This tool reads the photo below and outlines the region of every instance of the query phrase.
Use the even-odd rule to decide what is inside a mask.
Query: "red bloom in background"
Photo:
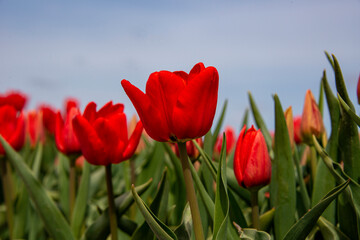
[[[235,132],[233,128],[229,126],[228,125],[225,129],[226,143],[226,154],[228,155],[233,148],[235,144],[236,141]],[[223,137],[223,136],[221,133],[218,137],[214,147],[214,151],[219,154],[220,154],[222,145]]]
[[[13,106],[9,105],[0,106],[0,133],[7,142],[16,150],[20,150],[24,144],[25,138],[25,119],[22,113],[18,114],[17,109]],[[3,155],[5,154],[5,151],[0,143],[0,154]]]
[[[6,105],[10,105],[14,107],[17,111],[21,111],[24,108],[27,101],[27,99],[26,95],[20,92],[15,91],[11,91],[3,95],[0,95],[0,106]]]
[[[146,94],[126,80],[122,80],[121,83],[126,93],[134,105],[147,133],[154,139],[161,142],[172,141],[184,141],[201,137],[207,133],[211,127],[216,109],[218,93],[218,85],[219,77],[216,68],[212,67],[205,68],[204,63],[197,63],[188,74],[182,71],[171,72],[167,71],[154,72],[150,75],[146,85]]]
[[[67,155],[72,154],[80,153],[81,152],[80,145],[76,136],[74,132],[73,126],[73,122],[72,121],[74,117],[80,113],[79,109],[75,107],[72,107],[67,113],[64,120],[60,112],[58,112],[56,116],[55,135],[55,139],[56,145],[59,151]]]
[[[296,144],[300,144],[302,142],[301,129],[301,116],[296,116],[296,118],[295,116],[293,120],[294,122],[294,139]]]
[[[31,147],[35,147],[38,141],[44,141],[44,134],[42,120],[42,116],[41,112],[35,111],[37,110],[32,110],[27,113],[26,130],[30,144]]]
[[[66,99],[65,100],[65,110],[67,114],[69,112],[71,108],[76,107],[74,108],[79,108],[79,101],[75,98],[70,97]]]
[[[198,150],[192,141],[187,141],[186,144],[186,148],[188,156],[192,159],[196,159],[199,155],[200,154]],[[179,158],[180,156],[179,149],[177,144],[170,143],[175,153]],[[200,148],[201,146],[202,148],[203,144],[202,138],[198,138],[194,140],[199,144]]]
[[[270,182],[271,178],[271,163],[268,151],[265,140],[260,130],[256,130],[253,126],[246,131],[246,126],[244,126],[240,134],[236,145],[234,159],[234,172],[238,182],[240,186],[247,188],[258,187],[266,185]]]
[[[51,134],[55,134],[56,116],[56,112],[51,106],[45,105],[41,105],[39,109],[41,109],[38,111],[42,112],[42,119],[44,128]]]
[[[117,104],[113,105],[111,101],[105,105],[98,111],[96,111],[96,105],[94,102],[90,102],[86,108],[83,115],[77,115],[73,121],[74,130],[79,141],[83,155],[88,162],[95,165],[106,165],[119,163],[129,158],[134,154],[140,139],[143,128],[141,121],[138,122],[129,139],[128,134],[126,116],[123,112],[124,107],[123,104]]]

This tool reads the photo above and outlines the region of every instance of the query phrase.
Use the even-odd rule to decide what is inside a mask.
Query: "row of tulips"
[[[360,121],[348,96],[339,65],[335,57],[326,55],[334,71],[338,96],[335,97],[328,83],[325,71],[321,81],[319,101],[315,100],[310,90],[306,92],[302,116],[293,117],[291,106],[284,112],[278,96],[274,94],[275,116],[275,131],[270,133],[253,98],[249,92],[250,107],[257,128],[248,124],[248,110],[244,114],[238,138],[230,125],[220,134],[226,111],[227,101],[223,107],[219,119],[213,124],[217,103],[219,76],[215,67],[206,67],[201,63],[196,64],[189,73],[181,71],[163,71],[152,73],[147,81],[145,93],[126,80],[120,82],[140,117],[140,122],[134,118],[128,123],[123,104],[109,102],[99,109],[94,102],[90,102],[81,113],[77,99],[66,99],[64,110],[57,111],[45,104],[33,111],[24,110],[27,98],[23,93],[13,92],[0,96],[0,154],[2,187],[0,217],[0,239],[108,239],[249,239],[360,239],[360,147],[358,129]],[[331,120],[331,133],[328,139],[322,119],[325,94]]]

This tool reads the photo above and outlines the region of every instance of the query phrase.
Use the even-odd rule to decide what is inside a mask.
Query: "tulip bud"
[[[246,131],[246,126],[244,126],[240,134],[236,145],[234,157],[234,172],[238,182],[240,186],[247,188],[261,187],[270,183],[271,177],[271,163],[268,151],[264,137],[260,130],[256,130],[253,126]]]
[[[284,114],[288,130],[289,137],[291,148],[294,149],[294,124],[293,117],[292,108],[290,105],[290,107],[286,109]]]
[[[293,118],[294,124],[294,139],[296,144],[300,144],[302,142],[301,129],[301,116],[295,116],[297,117]]]
[[[315,135],[318,139],[324,131],[324,127],[322,117],[316,102],[312,93],[310,90],[307,90],[305,98],[305,101],[303,109],[301,124],[301,133],[303,140],[307,142],[311,142],[312,136],[313,135]]]
[[[38,141],[44,142],[45,140],[43,128],[42,119],[42,113],[34,110],[33,111],[29,111],[27,114],[26,125],[26,131],[30,144],[30,145],[33,149],[36,145]]]
[[[235,132],[233,128],[229,126],[225,128],[226,144],[226,154],[228,155],[233,148],[235,144],[236,140],[235,136]],[[214,151],[215,153],[220,154],[222,145],[223,137],[222,133],[221,135],[219,135],[215,144]]]

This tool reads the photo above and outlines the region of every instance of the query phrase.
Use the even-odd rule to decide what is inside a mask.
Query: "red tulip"
[[[226,154],[228,155],[233,148],[235,144],[236,140],[235,133],[234,129],[231,127],[229,126],[225,128],[226,144]],[[218,136],[214,149],[216,153],[220,154],[222,145],[223,137],[222,133],[221,135]]]
[[[192,141],[187,141],[186,144],[186,148],[188,156],[191,159],[196,159],[199,155],[200,154],[198,150]],[[169,143],[171,144],[174,151],[177,156],[180,157],[180,155],[179,148],[177,144]],[[203,145],[203,143],[202,138],[198,138],[194,140],[202,147]]]
[[[184,141],[201,137],[208,132],[212,124],[216,109],[218,93],[218,85],[219,77],[216,68],[210,67],[205,68],[203,63],[197,63],[188,74],[182,71],[173,72],[163,71],[152,73],[147,81],[145,94],[126,80],[122,80],[122,85],[126,93],[134,105],[147,133],[154,139],[161,142],[172,141]]]
[[[42,113],[43,123],[44,128],[51,134],[55,134],[56,113],[56,112],[51,106],[45,105],[41,105],[40,108],[39,108]]]
[[[236,146],[235,150],[234,161],[234,172],[238,182],[240,186],[247,188],[259,187],[266,185],[270,182],[271,176],[271,163],[266,144],[265,140],[260,130],[256,130],[253,126],[246,131],[246,126],[244,126],[240,133]]]
[[[42,120],[42,113],[34,110],[27,112],[26,130],[30,144],[31,147],[35,147],[37,143],[40,139],[42,141],[44,140],[44,136]]]
[[[75,132],[80,144],[83,155],[89,163],[96,165],[106,165],[119,163],[131,157],[134,153],[139,142],[143,128],[141,121],[138,122],[130,138],[128,136],[126,116],[123,112],[124,106],[121,104],[117,104],[113,105],[110,101],[98,111],[96,111],[96,104],[92,102],[87,105],[83,115],[78,115],[74,118],[73,123]]]
[[[74,107],[79,108],[79,102],[76,98],[72,98],[70,97],[66,99],[65,100],[65,110],[67,114],[70,110],[70,109]]]
[[[297,116],[293,119],[294,123],[294,139],[296,144],[300,144],[302,142],[301,129],[301,116]]]
[[[312,135],[315,135],[318,139],[324,131],[324,127],[322,117],[316,102],[312,93],[310,90],[307,90],[303,109],[301,124],[301,131],[302,139],[306,141],[311,141]]]
[[[27,98],[23,93],[14,91],[11,91],[3,95],[0,95],[0,106],[6,105],[10,105],[14,107],[17,111],[21,111],[24,107],[26,103],[27,99]]]
[[[60,112],[57,113],[56,120],[55,135],[55,139],[56,145],[59,151],[67,155],[72,154],[80,153],[81,152],[80,145],[76,136],[74,132],[73,124],[72,120],[76,115],[80,114],[79,109],[75,107],[72,107],[66,115],[64,120]]]
[[[16,150],[20,150],[24,144],[25,136],[25,119],[22,113],[18,114],[18,112],[16,108],[10,105],[0,106],[0,133],[5,140]],[[0,143],[0,155],[4,155],[5,151]]]

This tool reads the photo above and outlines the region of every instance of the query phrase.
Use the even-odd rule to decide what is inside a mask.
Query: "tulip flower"
[[[35,110],[34,110],[27,112],[26,131],[30,144],[31,147],[34,148],[39,140],[43,142],[45,140],[44,137],[43,127],[42,120],[42,113]]]
[[[24,107],[27,101],[27,98],[23,93],[14,91],[11,91],[3,95],[0,95],[0,106],[6,105],[10,105],[14,107],[17,111],[21,111]]]
[[[302,142],[301,129],[301,116],[297,116],[293,118],[294,126],[294,139],[296,144],[300,144]]]
[[[73,121],[74,130],[79,141],[82,152],[88,162],[94,165],[106,165],[119,163],[131,157],[134,153],[139,142],[143,128],[141,121],[138,122],[132,135],[128,139],[126,116],[123,112],[123,104],[117,104],[113,105],[111,101],[98,111],[96,111],[96,104],[92,102],[87,105],[83,115],[77,115]]]
[[[312,136],[313,135],[315,135],[318,139],[324,131],[324,127],[322,117],[316,102],[312,93],[310,90],[307,90],[303,109],[301,124],[301,131],[302,139],[307,142],[311,142]]]
[[[240,186],[250,189],[251,196],[252,214],[253,227],[257,229],[259,228],[259,218],[258,195],[258,190],[263,186],[269,184],[271,177],[271,162],[265,140],[260,130],[256,130],[253,126],[246,131],[246,126],[244,126],[240,133],[235,149],[234,160],[234,170],[235,176]]]
[[[66,115],[64,120],[60,112],[58,112],[56,118],[55,139],[56,145],[58,149],[58,150],[67,155],[74,154],[80,154],[81,152],[80,145],[76,136],[74,132],[73,124],[72,120],[76,115],[80,114],[79,109],[75,107],[72,107]]]
[[[198,150],[195,146],[193,142],[191,141],[187,141],[186,144],[187,155],[188,155],[190,159],[196,159],[199,155],[200,154]],[[176,155],[179,157],[180,155],[179,149],[177,144],[173,144],[171,143],[173,147],[173,149]],[[198,146],[200,146],[204,145],[203,144],[202,138],[198,138],[194,140],[200,145]]]
[[[123,104],[114,104],[110,101],[98,111],[96,111],[96,104],[93,102],[89,103],[86,107],[83,115],[77,115],[73,120],[74,129],[80,144],[83,155],[88,162],[95,165],[105,165],[109,208],[109,215],[110,227],[112,239],[117,239],[117,223],[111,175],[111,165],[114,164],[119,163],[130,158],[134,153],[138,145],[143,129],[141,121],[140,120],[137,124],[129,139],[128,134],[126,116],[123,112],[124,107]]]
[[[182,71],[173,72],[163,71],[152,73],[149,78],[146,85],[146,94],[126,80],[122,80],[121,83],[126,93],[134,105],[147,133],[155,140],[163,142],[170,141],[174,142],[179,141],[184,141],[201,137],[208,132],[212,124],[216,109],[218,93],[218,85],[219,77],[216,68],[212,67],[205,68],[203,63],[197,63],[188,74]]]
[[[25,138],[25,119],[22,113],[18,114],[17,109],[10,105],[0,106],[0,133],[5,140],[16,150],[20,150],[24,144]],[[0,143],[0,155],[5,155],[5,150]]]
[[[234,172],[238,182],[240,186],[247,188],[259,187],[266,185],[270,182],[271,174],[271,163],[266,144],[265,140],[260,130],[256,130],[253,126],[246,131],[246,126],[244,126],[240,133],[238,140],[236,144],[235,152],[234,157]]]
[[[225,128],[226,144],[226,153],[227,155],[230,153],[234,146],[236,141],[235,132],[233,128],[229,126]],[[220,154],[222,145],[223,137],[223,136],[221,133],[218,137],[214,147],[214,151],[218,154]]]
[[[52,135],[55,135],[56,116],[57,115],[55,110],[50,106],[46,105],[42,105],[39,107],[39,111],[42,113],[42,117],[43,125],[47,132]]]
[[[70,97],[66,99],[65,100],[65,110],[67,114],[70,110],[70,109],[74,107],[79,108],[79,102],[76,98],[72,98]]]

